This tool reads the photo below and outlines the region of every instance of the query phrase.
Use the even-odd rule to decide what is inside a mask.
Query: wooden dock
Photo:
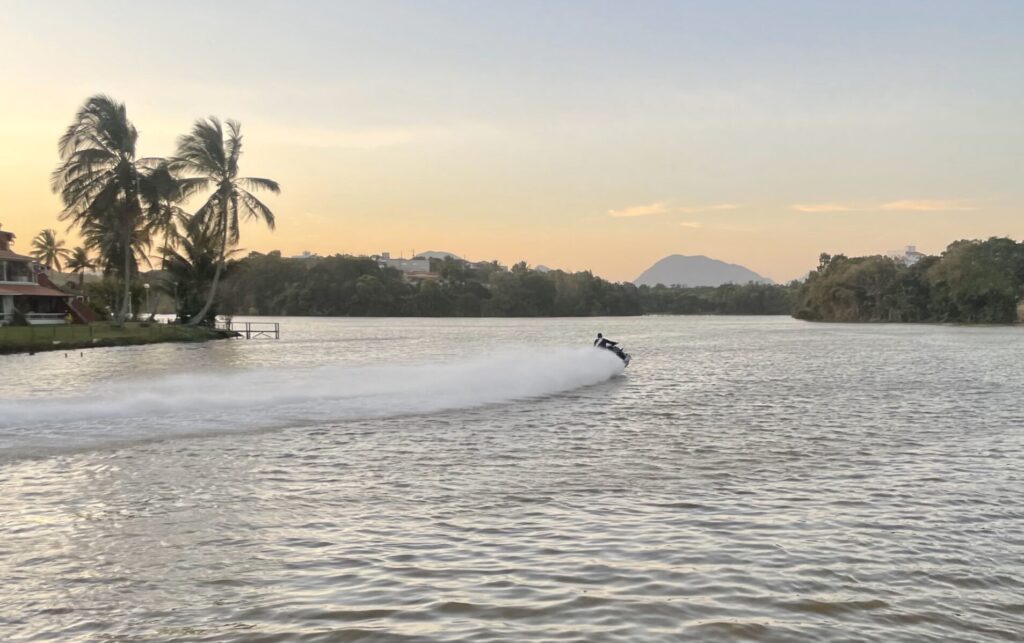
[[[280,339],[280,324],[276,322],[258,322],[216,321],[216,330],[226,331],[234,334],[238,337],[242,337],[246,339]]]

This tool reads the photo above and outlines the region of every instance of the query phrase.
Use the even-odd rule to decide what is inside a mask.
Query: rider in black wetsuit
[[[610,351],[621,359],[625,361],[628,359],[623,350],[617,346],[617,342],[604,338],[602,334],[598,333],[597,337],[594,342],[594,347],[605,349]]]

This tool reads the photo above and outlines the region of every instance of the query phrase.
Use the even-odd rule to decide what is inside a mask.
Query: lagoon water
[[[784,318],[649,317],[626,319],[528,320],[422,320],[284,319],[282,340],[135,347],[0,357],[0,637],[4,641],[1018,641],[1024,638],[1024,339],[1021,329],[926,326],[812,325]],[[597,330],[624,342],[636,361],[624,372],[614,357],[583,348]]]

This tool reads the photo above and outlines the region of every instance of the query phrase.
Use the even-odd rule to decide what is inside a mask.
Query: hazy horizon
[[[276,233],[254,224],[244,228],[241,245],[246,250],[362,254],[444,250],[475,260],[520,261],[629,281],[667,254],[703,255],[745,267],[782,283],[814,267],[819,253],[878,254],[910,245],[935,254],[956,238],[1024,237],[1022,167],[1024,89],[1018,75],[1024,61],[1024,5],[1010,2],[781,3],[593,2],[482,4],[463,2],[286,5],[272,2],[163,4],[116,2],[97,5],[5,1],[0,36],[7,70],[0,119],[3,136],[0,224],[18,235],[21,252],[41,228],[66,228],[57,221],[60,200],[48,189],[58,138],[86,97],[104,92],[127,104],[143,156],[171,155],[175,140],[196,118],[212,115],[242,121],[246,144],[243,173],[279,180],[284,194],[267,199],[279,219]]]

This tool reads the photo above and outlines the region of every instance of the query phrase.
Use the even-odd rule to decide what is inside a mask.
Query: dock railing
[[[246,339],[280,339],[280,324],[277,322],[252,322],[248,321],[218,320],[215,325],[216,329],[229,331],[237,333]]]

